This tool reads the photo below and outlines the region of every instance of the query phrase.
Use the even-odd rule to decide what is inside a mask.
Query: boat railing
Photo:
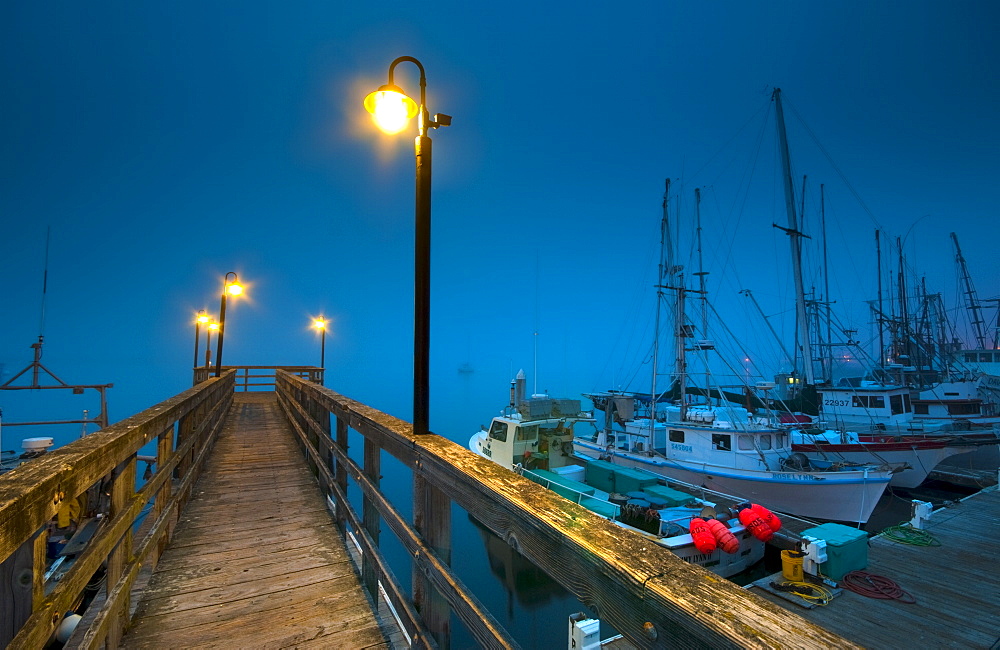
[[[172,534],[176,522],[233,399],[235,371],[228,371],[220,378],[212,378],[145,411],[20,465],[0,478],[0,576],[17,576],[0,587],[0,609],[7,638],[0,641],[12,648],[44,648],[65,613],[72,610],[104,569],[104,604],[92,603],[87,616],[96,608],[96,614],[81,642],[81,647],[117,647],[130,612],[132,587],[142,566],[155,564]],[[87,508],[99,523],[89,542],[54,586],[44,582],[49,522],[64,508],[68,508],[87,491],[100,497],[88,500]],[[137,489],[138,450],[151,443],[156,445],[156,472]]]
[[[575,489],[571,486],[556,482],[546,478],[531,470],[517,464],[514,471],[523,476],[530,475],[529,479],[551,490],[553,485],[558,486],[560,495],[567,499],[565,492],[571,493],[570,500],[594,512],[601,513],[586,505],[605,504],[610,507],[601,509],[614,514],[609,518],[618,518],[621,514],[621,506],[599,496],[586,494]]]

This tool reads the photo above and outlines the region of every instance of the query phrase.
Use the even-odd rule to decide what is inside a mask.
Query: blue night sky
[[[195,310],[217,311],[223,274],[234,270],[249,284],[249,298],[230,307],[224,361],[239,364],[317,364],[320,345],[308,318],[322,313],[333,321],[327,343],[328,387],[409,420],[412,363],[413,131],[394,137],[376,134],[361,104],[364,94],[384,83],[389,63],[400,54],[418,57],[427,69],[429,111],[454,115],[454,126],[434,131],[431,429],[462,442],[506,402],[511,373],[525,367],[531,387],[567,396],[614,386],[648,389],[648,352],[664,178],[672,178],[682,261],[693,271],[693,189],[702,188],[703,257],[714,306],[755,354],[754,373],[765,377],[782,363],[738,290],[751,288],[781,337],[791,337],[793,312],[787,237],[771,225],[786,225],[769,91],[782,87],[796,183],[808,174],[805,229],[816,236],[819,184],[825,183],[831,293],[845,323],[871,342],[872,322],[863,302],[876,297],[874,229],[884,229],[883,254],[892,258],[889,238],[903,237],[909,272],[954,307],[960,297],[950,232],[957,232],[981,299],[1000,295],[995,263],[999,208],[998,5],[990,2],[658,2],[477,5],[473,3],[8,3],[0,29],[0,107],[3,315],[0,321],[0,360],[7,378],[31,361],[30,343],[45,334],[45,365],[68,383],[116,383],[109,395],[113,422],[189,387]],[[20,422],[40,415],[30,396],[3,394],[4,419]],[[396,83],[415,95],[417,70],[407,63],[397,69]],[[46,227],[51,227],[47,298],[40,318]],[[70,396],[71,416],[89,406]],[[537,385],[531,376],[537,342]]]

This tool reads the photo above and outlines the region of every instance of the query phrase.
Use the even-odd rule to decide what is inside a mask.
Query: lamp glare
[[[367,110],[372,113],[374,122],[380,130],[388,134],[395,134],[406,128],[409,119],[417,114],[418,108],[415,102],[404,94],[395,90],[380,89],[368,95],[364,103]]]
[[[244,290],[241,284],[233,283],[227,286],[227,294],[234,296],[238,296],[242,294]]]

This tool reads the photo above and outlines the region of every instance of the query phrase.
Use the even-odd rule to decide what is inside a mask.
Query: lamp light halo
[[[399,87],[393,84],[384,84],[374,91],[368,94],[364,101],[364,106],[369,113],[375,114],[377,102],[380,98],[380,93],[395,93],[399,95],[406,108],[406,118],[410,119],[416,116],[419,110],[418,105]]]

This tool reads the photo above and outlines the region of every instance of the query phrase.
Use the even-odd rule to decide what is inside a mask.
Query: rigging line
[[[792,103],[785,99],[784,104],[788,106],[817,146],[838,175],[855,197],[864,211],[866,212],[876,227],[885,230],[873,213],[868,207],[860,195],[834,161],[832,157],[809,126],[798,112]]]
[[[729,147],[729,146],[757,117],[763,110],[770,110],[771,99],[768,97],[727,142],[720,147],[696,172],[689,177],[693,180],[697,179],[700,173],[704,171],[721,153]]]

